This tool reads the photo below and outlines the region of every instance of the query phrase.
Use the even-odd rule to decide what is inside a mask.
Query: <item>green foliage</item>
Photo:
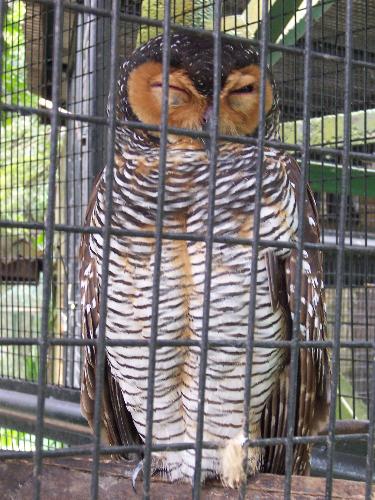
[[[22,336],[28,338],[37,338],[40,334],[43,296],[43,274],[38,284],[16,284],[4,283],[0,285],[0,326],[1,324],[0,337],[6,337],[13,338]],[[38,345],[3,345],[0,349],[0,376],[36,382],[38,378],[39,362]]]
[[[6,450],[21,451],[35,451],[35,435],[11,429],[0,427],[0,449]],[[59,441],[55,441],[44,437],[43,442],[43,449],[47,450],[49,449],[64,448],[64,443]]]
[[[357,396],[356,396],[352,385],[348,379],[344,375],[340,374],[339,388],[339,392],[336,403],[336,417],[339,419],[351,419],[368,420],[368,412],[366,404]]]
[[[2,62],[3,66],[2,83],[3,93],[2,97],[8,104],[28,106],[36,106],[38,102],[38,97],[27,90],[27,76],[25,56],[25,37],[24,33],[25,3],[18,0],[9,3],[6,9],[5,23],[3,29],[3,40],[4,46]]]
[[[0,219],[21,222],[43,222],[47,201],[47,184],[50,149],[50,126],[42,123],[37,115],[4,112],[0,124]],[[27,85],[26,50],[24,28],[24,23],[26,10],[24,2],[17,0],[7,4],[3,33],[4,39],[2,86],[3,92],[1,96],[2,101],[12,105],[28,106],[37,107],[39,97],[28,90]],[[4,252],[4,238],[29,242],[28,256],[42,255],[44,242],[40,232],[21,230],[2,229],[0,236],[0,247]]]
[[[21,112],[2,112],[0,120],[0,219],[15,222],[44,222],[48,192],[47,187],[50,158],[50,125],[44,124],[36,114]],[[26,11],[25,2],[16,0],[7,3],[3,31],[3,41],[4,45],[1,101],[10,105],[39,107],[39,97],[28,90],[28,77],[26,63],[26,48],[24,28]],[[22,335],[29,337],[37,337],[40,330],[42,280],[39,285],[3,284],[0,288],[0,302],[1,336],[15,337]],[[0,230],[0,253],[2,260],[15,261],[20,257],[25,258],[41,257],[44,250],[44,232],[17,228],[2,228]],[[0,350],[0,375],[32,381],[37,381],[39,359],[37,346],[3,346]],[[1,444],[8,443],[14,444],[13,430],[1,433]]]
[[[50,133],[50,126],[40,124],[39,118],[35,115],[21,116],[13,113],[11,119],[7,119],[0,129],[1,140],[0,149],[0,210],[1,218],[16,221],[43,221],[47,198],[47,190],[48,166],[50,147],[49,137]]]
[[[37,355],[37,350],[34,345],[32,347],[35,352],[34,355],[28,356],[25,357],[25,362],[26,380],[36,382],[38,379],[39,363],[39,359]]]

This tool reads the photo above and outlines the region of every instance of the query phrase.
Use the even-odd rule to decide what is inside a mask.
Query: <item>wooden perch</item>
[[[91,471],[92,465],[91,460],[87,458],[57,458],[45,460],[42,473],[42,483],[41,498],[50,500],[68,498],[76,500],[85,500],[90,498]],[[102,462],[100,470],[99,491],[99,498],[115,500],[133,500],[142,498],[142,482],[138,480],[136,494],[132,489],[130,477],[134,464],[124,463],[112,463],[107,460]],[[1,498],[5,500],[28,500],[33,498],[33,465],[31,461],[21,460],[11,460],[0,464],[0,484]],[[249,480],[247,498],[266,499],[284,498],[284,477],[270,474],[260,474]],[[291,498],[301,500],[312,499],[316,500],[325,498],[325,478],[293,476],[292,481],[292,487]],[[183,483],[169,483],[159,477],[154,477],[151,486],[151,499],[156,500],[186,500],[191,499],[191,486]],[[332,499],[363,499],[365,495],[365,483],[343,480],[333,480]],[[224,489],[218,481],[210,481],[203,486],[201,498],[216,500],[238,498],[238,491],[229,489]]]

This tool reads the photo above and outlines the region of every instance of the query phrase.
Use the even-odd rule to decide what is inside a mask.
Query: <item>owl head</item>
[[[195,33],[179,31],[171,34],[170,41],[170,50],[168,126],[199,131],[204,130],[213,112],[214,64],[214,50],[212,33]],[[239,136],[251,136],[257,134],[260,97],[260,62],[259,53],[247,42],[234,39],[223,38],[221,42],[221,85],[219,111],[219,133],[224,135]],[[159,35],[134,51],[131,57],[122,64],[118,86],[117,106],[116,111],[118,121],[130,120],[152,125],[160,125],[162,113],[163,51],[163,37]],[[265,100],[266,124],[266,139],[277,136],[279,111],[275,84],[267,68]],[[158,135],[153,132],[145,132],[141,134],[154,139]],[[121,127],[117,128],[117,135],[122,136]],[[178,140],[179,136],[168,136],[172,139]]]

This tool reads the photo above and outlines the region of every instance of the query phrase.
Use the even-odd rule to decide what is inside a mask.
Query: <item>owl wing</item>
[[[296,410],[294,435],[299,436],[311,435],[319,431],[326,422],[329,408],[330,366],[328,348],[299,348]],[[323,341],[327,339],[322,260],[321,251],[310,248],[303,251],[303,258],[300,305],[300,340]],[[293,249],[289,257],[282,260],[277,258],[273,252],[268,252],[266,259],[272,303],[282,307],[284,311],[289,339],[292,334],[292,321],[297,305],[295,293],[295,287],[297,279],[297,249]],[[287,437],[288,406],[290,367],[288,363],[284,368],[268,401],[264,410],[261,424],[262,438]],[[318,215],[311,188],[307,187],[305,206],[304,242],[319,243],[320,237]],[[264,471],[284,474],[285,464],[285,446],[279,445],[266,448],[263,467]],[[309,447],[305,443],[293,447],[293,473],[302,474],[307,471],[309,459]],[[284,166],[291,185],[294,187],[297,200],[301,186],[301,174],[299,166],[292,157],[284,157]]]
[[[112,375],[107,357],[105,358],[104,379],[102,397],[101,430],[102,440],[111,445],[128,445],[141,443],[141,438],[136,430],[130,414],[126,407],[120,387],[117,381]],[[88,339],[93,339],[97,338],[99,323],[100,286],[97,273],[96,259],[91,255],[89,246],[90,242],[90,234],[84,233],[81,240],[80,251],[80,258],[81,266],[80,273],[82,317],[82,337]],[[81,386],[81,410],[93,430],[94,428],[94,416],[96,373],[96,346],[85,346],[83,356],[83,366]],[[85,221],[85,226],[90,225],[92,214],[94,210],[97,196],[101,181],[101,175],[95,181],[94,188],[89,201]],[[124,454],[125,459],[131,457]]]

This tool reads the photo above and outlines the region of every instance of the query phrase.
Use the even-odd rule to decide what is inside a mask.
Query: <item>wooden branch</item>
[[[42,487],[41,498],[50,500],[54,499],[71,498],[77,500],[90,498],[90,487],[92,462],[87,458],[45,459],[42,474]],[[105,499],[120,499],[133,500],[142,498],[142,481],[137,481],[137,492],[133,491],[130,478],[131,472],[135,464],[126,462],[116,463],[105,461],[101,466],[99,485],[99,497]],[[26,500],[32,499],[33,492],[32,461],[16,460],[0,463],[0,483],[1,499]],[[249,480],[247,498],[267,499],[284,498],[284,477],[270,474],[261,474]],[[292,488],[291,497],[298,500],[316,499],[323,499],[325,494],[325,478],[293,476],[292,481]],[[180,500],[191,499],[191,485],[182,483],[169,483],[158,476],[152,479],[151,492],[151,498],[155,500],[176,499]],[[342,480],[334,480],[332,498],[341,500],[345,498],[362,500],[365,496],[365,483]],[[201,499],[212,499],[216,500],[238,498],[238,490],[224,489],[218,481],[210,481],[203,486]]]

